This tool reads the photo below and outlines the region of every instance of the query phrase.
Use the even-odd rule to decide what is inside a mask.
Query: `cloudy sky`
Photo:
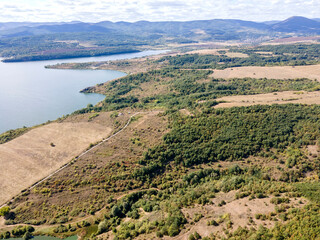
[[[128,21],[132,22],[142,20],[156,21],[171,20],[183,21],[188,20],[212,19],[219,18],[251,20],[257,21],[276,20],[282,20],[292,16],[303,16],[313,18],[320,18],[320,0],[157,0],[59,0],[0,0],[0,22],[17,21],[49,22],[56,21],[75,21],[96,22],[108,20],[111,21]]]

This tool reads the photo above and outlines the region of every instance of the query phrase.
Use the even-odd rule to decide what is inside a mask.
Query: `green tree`
[[[8,215],[10,211],[10,207],[6,206],[5,206],[1,208],[0,211],[0,216],[4,216]]]

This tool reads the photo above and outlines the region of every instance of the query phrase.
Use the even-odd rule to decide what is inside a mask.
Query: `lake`
[[[47,69],[43,66],[59,63],[103,61],[112,60],[127,59],[158,54],[166,51],[157,50],[153,51],[150,50],[137,53],[124,54],[96,57],[56,60],[32,62],[6,63],[0,62],[0,134],[8,130],[19,128],[25,126],[29,127],[46,122],[49,120],[54,120],[64,115],[70,114],[76,110],[86,107],[90,103],[94,105],[105,98],[103,95],[91,93],[87,94],[78,92],[84,88],[115,79],[126,75],[125,73],[111,70],[67,70]]]

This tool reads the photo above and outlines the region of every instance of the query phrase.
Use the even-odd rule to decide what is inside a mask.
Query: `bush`
[[[1,208],[0,211],[0,216],[7,216],[10,212],[10,207],[9,206],[5,206]]]
[[[290,202],[289,198],[288,198],[274,197],[276,198],[272,198],[270,201],[271,203],[277,205],[283,203],[288,203]]]
[[[188,240],[196,240],[196,239],[193,234],[190,234],[188,238]]]

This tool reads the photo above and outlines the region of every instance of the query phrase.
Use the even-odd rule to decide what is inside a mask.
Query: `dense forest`
[[[8,62],[34,61],[45,60],[83,57],[100,56],[105,55],[127,53],[135,52],[139,51],[138,47],[145,44],[150,44],[149,41],[144,40],[137,37],[135,38],[129,38],[126,36],[117,34],[110,36],[110,34],[93,32],[89,34],[73,33],[66,33],[52,34],[6,38],[0,38],[0,55],[5,58],[3,61]]]
[[[270,45],[258,47],[244,48],[231,48],[230,51],[248,54],[248,57],[228,57],[223,50],[220,55],[211,55],[189,54],[164,57],[157,62],[161,63],[167,63],[168,66],[198,69],[223,69],[232,67],[251,66],[281,66],[286,65],[293,66],[310,65],[319,63],[320,59],[320,49],[319,44],[309,44],[311,45],[302,44],[300,45],[282,45],[276,46]]]

